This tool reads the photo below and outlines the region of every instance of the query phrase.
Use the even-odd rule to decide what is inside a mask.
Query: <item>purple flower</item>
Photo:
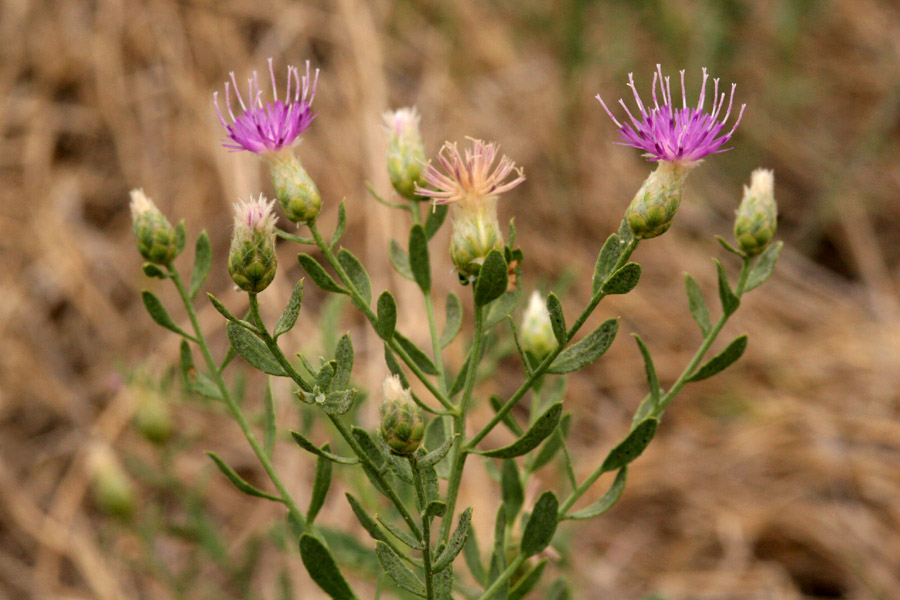
[[[301,79],[297,67],[289,66],[284,102],[278,98],[272,58],[268,61],[273,92],[273,101],[263,103],[256,70],[248,81],[248,107],[241,95],[233,71],[230,82],[225,83],[226,106],[232,122],[228,124],[219,108],[217,96],[218,92],[214,93],[214,101],[220,122],[227,132],[227,139],[222,141],[225,147],[234,150],[245,150],[260,154],[275,152],[292,146],[309,127],[316,115],[310,111],[316,91],[319,69],[312,78],[310,74],[310,63],[306,61],[306,73]],[[230,92],[232,84],[243,112],[237,118],[232,111]],[[291,97],[292,81],[295,88]]]
[[[632,90],[641,116],[637,120],[623,101],[619,100],[631,122],[623,125],[613,115],[600,96],[596,96],[612,120],[619,127],[620,143],[647,151],[646,157],[651,161],[663,161],[689,165],[701,160],[707,155],[726,151],[730,149],[721,147],[730,140],[740,121],[746,104],[742,105],[734,125],[728,133],[720,135],[731,113],[736,84],[732,84],[728,105],[723,117],[718,120],[725,101],[725,92],[719,93],[719,78],[714,79],[713,102],[709,113],[704,112],[706,85],[708,77],[707,70],[703,68],[703,82],[697,107],[687,107],[684,80],[685,71],[681,70],[682,108],[676,108],[673,103],[671,87],[669,77],[664,77],[659,64],[652,83],[653,106],[648,109],[643,103],[635,87],[633,75],[629,74],[629,86]],[[663,105],[659,104],[657,96],[657,83],[660,89]]]

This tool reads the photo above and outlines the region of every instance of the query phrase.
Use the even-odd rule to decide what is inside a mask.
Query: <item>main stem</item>
[[[427,600],[434,600],[434,591],[430,544],[431,542],[431,517],[424,514],[425,503],[426,497],[422,481],[420,472],[417,465],[417,458],[413,455],[407,456],[413,475],[414,482],[420,506],[423,506],[422,515],[422,535],[421,539],[423,546],[423,561],[425,574],[426,596]]]
[[[193,305],[177,271],[170,263],[167,268],[181,298],[194,330],[197,344],[200,348],[209,371],[218,388],[223,400],[234,417],[248,442],[273,484],[277,489],[291,516],[305,528],[307,528],[306,520],[284,484],[281,480],[271,461],[262,448],[240,408],[233,398],[213,358],[198,320]]]
[[[523,563],[526,558],[520,553],[513,561],[498,577],[491,585],[477,600],[490,600],[497,594],[505,583],[516,573]]]

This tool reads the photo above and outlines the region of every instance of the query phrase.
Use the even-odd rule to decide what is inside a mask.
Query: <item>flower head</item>
[[[460,154],[456,143],[446,142],[436,158],[445,171],[444,174],[428,161],[423,178],[433,189],[427,189],[417,186],[416,193],[433,199],[435,204],[477,201],[486,198],[497,196],[516,187],[525,180],[522,169],[516,167],[514,162],[504,154],[495,167],[494,163],[499,151],[499,145],[491,142],[470,138],[473,148],[465,150],[464,157]],[[517,175],[512,180],[506,181],[513,174]]]
[[[383,125],[386,133],[390,140],[395,139],[403,143],[410,144],[421,144],[421,137],[419,129],[420,116],[415,107],[407,107],[392,111],[387,111],[383,113]]]
[[[381,425],[380,430],[383,439],[394,454],[401,455],[410,455],[414,453],[421,443],[424,436],[424,420],[419,406],[414,403],[409,389],[404,388],[398,376],[392,375],[385,378],[382,385]]]
[[[275,223],[277,218],[272,211],[274,201],[267,201],[261,194],[258,199],[234,204],[234,231],[229,254],[228,271],[237,286],[246,291],[256,293],[263,291],[271,282],[275,276],[277,265],[277,257],[275,253]]]
[[[226,108],[231,119],[231,125],[226,121],[218,104],[218,92],[214,93],[214,101],[220,122],[226,131],[228,139],[223,141],[224,147],[235,150],[245,150],[260,154],[274,152],[293,146],[301,134],[308,129],[316,115],[311,112],[311,105],[315,96],[319,70],[311,77],[309,60],[306,64],[306,74],[301,78],[297,67],[289,66],[284,100],[279,100],[271,57],[268,61],[274,101],[263,103],[256,70],[248,81],[248,97],[246,105],[241,95],[233,71],[230,82],[225,83]],[[233,113],[230,92],[232,84],[243,112],[237,116]]]
[[[419,116],[415,107],[385,112],[383,116],[384,128],[387,138],[387,167],[392,185],[399,194],[409,200],[421,200],[422,198],[416,195],[416,188],[421,182],[422,169],[424,161],[424,148],[419,129]]]
[[[714,79],[713,101],[710,112],[704,112],[705,96],[708,77],[707,70],[703,68],[703,82],[697,107],[687,107],[684,79],[685,70],[681,70],[682,108],[674,107],[669,77],[663,75],[659,64],[652,83],[653,106],[648,108],[643,103],[636,89],[632,74],[629,74],[629,86],[633,92],[640,117],[636,119],[623,100],[619,100],[631,123],[622,124],[614,116],[600,96],[596,96],[612,120],[619,128],[620,144],[643,149],[649,161],[664,161],[688,165],[699,161],[709,154],[724,152],[730,149],[721,147],[730,140],[740,121],[746,104],[742,105],[733,126],[727,133],[720,135],[731,113],[736,84],[732,84],[727,108],[724,115],[719,119],[725,100],[725,92],[719,92],[719,78]],[[657,84],[660,90],[662,106],[657,95]]]
[[[130,207],[132,218],[132,227],[136,238],[138,250],[145,259],[152,263],[159,265],[168,265],[179,253],[177,232],[166,218],[158,209],[152,200],[140,189],[135,189],[130,192],[131,200]]]
[[[777,229],[777,204],[774,197],[774,171],[763,169],[756,169],[751,175],[751,185],[743,187],[743,198],[738,210],[734,226],[734,235],[741,249],[749,255],[754,256],[764,251],[771,241]]]
[[[523,348],[540,358],[544,357],[556,348],[557,344],[549,312],[545,300],[538,291],[534,290],[523,316],[521,327],[521,341]]]

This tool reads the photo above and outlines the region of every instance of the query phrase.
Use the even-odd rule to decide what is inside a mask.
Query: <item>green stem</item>
[[[282,352],[281,352],[276,340],[270,335],[262,319],[259,308],[257,293],[249,293],[250,315],[251,321],[258,329],[257,333],[259,333],[267,347],[274,357],[285,370],[293,381],[305,392],[311,392],[313,388],[308,382],[306,382]]]
[[[476,304],[474,310],[474,336],[468,368],[466,375],[463,393],[454,421],[454,433],[458,435],[453,447],[447,494],[447,508],[445,512],[445,516],[442,520],[439,540],[444,542],[448,541],[463,469],[467,454],[465,450],[465,430],[467,409],[472,393],[484,335],[483,307]]]
[[[489,600],[495,596],[506,582],[514,575],[525,561],[525,557],[520,553],[513,561],[498,577],[491,585],[477,600]]]
[[[280,478],[271,461],[262,448],[240,408],[232,396],[211,353],[201,328],[191,301],[178,272],[172,264],[167,265],[170,276],[179,292],[195,333],[197,343],[202,353],[211,377],[215,382],[224,402],[235,419],[255,454],[272,482],[278,491],[289,512],[293,518],[305,528],[307,527],[305,518]]]
[[[427,600],[435,600],[431,556],[431,518],[423,514],[422,519],[422,535],[421,539],[423,546],[423,561],[425,576],[426,596]],[[414,482],[420,506],[424,509],[426,497],[422,481],[420,472],[417,465],[417,458],[413,455],[407,456],[413,475]]]

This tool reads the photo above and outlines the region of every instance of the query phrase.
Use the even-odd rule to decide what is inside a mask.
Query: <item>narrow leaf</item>
[[[368,274],[359,259],[348,250],[343,248],[337,253],[337,259],[349,278],[350,282],[357,293],[362,299],[364,306],[367,307],[371,304],[371,285]]]
[[[700,328],[703,335],[706,336],[711,329],[710,315],[698,284],[690,274],[685,273],[685,283],[689,306],[689,309],[694,319]]]
[[[455,293],[452,292],[447,296],[445,308],[446,316],[444,329],[439,342],[441,348],[444,348],[450,344],[459,332],[462,324],[462,316],[463,314],[461,301]]]
[[[723,310],[726,316],[733,314],[740,304],[739,298],[735,295],[730,286],[723,265],[716,259],[714,259],[717,268],[718,280],[718,286],[719,294]]]
[[[489,307],[485,321],[485,328],[489,329],[505,319],[517,307],[521,294],[521,287],[518,287],[514,290],[505,292],[494,302]]]
[[[524,502],[524,492],[516,463],[513,459],[505,459],[501,469],[501,490],[503,503],[507,506],[510,517],[514,519],[516,517]]]
[[[542,559],[522,577],[518,581],[510,591],[507,600],[522,600],[530,592],[534,589],[539,582],[548,559]]]
[[[508,282],[508,267],[502,253],[496,250],[492,250],[485,259],[479,272],[474,288],[474,301],[477,306],[483,306],[498,298],[506,291]]]
[[[247,495],[264,498],[278,502],[285,502],[282,498],[267,493],[255,487],[242,478],[217,455],[213,452],[207,450],[207,454],[214,462],[222,472],[238,490]]]
[[[396,538],[410,548],[417,550],[421,550],[423,546],[421,542],[413,537],[408,533],[386,520],[379,515],[376,515],[376,518],[382,527],[383,527]]]
[[[230,321],[236,322],[240,320],[229,311],[221,301],[210,293],[207,294],[210,301],[216,310],[225,318]]]
[[[184,220],[180,220],[176,226],[176,256],[181,254],[184,249],[186,242],[186,229]]]
[[[580,520],[593,518],[604,513],[614,506],[622,495],[626,486],[627,472],[627,466],[620,468],[611,486],[601,498],[586,508],[571,514],[565,516],[562,518],[573,520]]]
[[[397,318],[397,309],[395,299],[389,291],[384,291],[379,297],[377,303],[377,318],[374,327],[376,332],[380,338],[386,341],[391,341],[395,330]]]
[[[278,228],[275,228],[275,234],[279,237],[286,240],[301,244],[308,245],[316,245],[316,241],[312,238],[301,236],[282,230]]]
[[[433,206],[429,211],[425,223],[424,230],[429,241],[436,234],[445,220],[448,212],[449,206],[445,204]]]
[[[356,498],[347,492],[345,495],[350,505],[352,510],[360,523],[373,539],[380,541],[386,541],[386,536],[377,523],[364,509]]]
[[[277,428],[275,418],[275,413],[274,400],[271,387],[271,381],[267,379],[266,391],[264,395],[264,451],[266,455],[271,458],[274,450]]]
[[[746,349],[748,342],[748,336],[745,334],[735,339],[721,352],[715,356],[695,371],[686,381],[692,382],[699,381],[710,377],[724,370],[740,358]]]
[[[306,438],[301,433],[294,431],[290,431],[292,437],[297,445],[307,451],[320,457],[323,457],[336,463],[350,465],[360,463],[356,457],[348,458],[333,454],[323,449],[318,447]]]
[[[332,555],[325,545],[315,537],[305,534],[300,537],[299,546],[303,563],[315,583],[334,600],[358,600],[356,596],[340,571]]]
[[[648,418],[636,426],[622,442],[610,451],[602,465],[602,471],[606,472],[622,468],[637,458],[651,442],[656,432],[659,421],[654,418]]]
[[[424,514],[425,518],[432,517],[443,517],[446,512],[446,503],[438,500],[433,501],[429,502],[425,509]]]
[[[611,234],[607,239],[602,248],[598,256],[594,271],[592,286],[592,294],[597,294],[608,277],[611,273],[621,253],[621,246],[619,238],[617,234]]]
[[[632,290],[639,282],[642,270],[638,263],[631,262],[625,265],[613,273],[601,287],[602,291],[606,294],[610,295],[615,294],[626,294]]]
[[[307,523],[311,526],[324,503],[331,484],[332,472],[332,461],[323,455],[319,455],[316,462],[316,467],[314,481],[309,504],[307,511]],[[328,453],[330,448],[327,443],[322,446],[322,453]]]
[[[473,508],[469,507],[460,515],[457,526],[450,538],[444,550],[437,558],[433,565],[433,571],[439,572],[450,565],[463,548],[469,533]]]
[[[523,435],[524,431],[512,415],[511,412],[507,412],[501,419],[501,422],[515,435],[519,437]],[[490,398],[490,403],[495,413],[499,412],[504,403],[504,401],[499,396],[491,395]]]
[[[340,339],[337,345],[335,355],[336,366],[334,376],[331,382],[330,389],[333,391],[341,391],[347,389],[350,381],[350,377],[354,362],[354,352],[352,342],[349,333],[345,333]]]
[[[756,288],[767,280],[773,272],[783,245],[783,241],[779,241],[774,244],[770,245],[760,256],[757,263],[750,272],[744,290],[746,292]]]
[[[597,329],[577,343],[563,351],[551,364],[547,372],[554,374],[565,374],[582,368],[593,362],[603,354],[610,346],[615,338],[618,328],[618,319],[609,319],[598,327]]]
[[[285,370],[262,341],[255,335],[233,321],[226,324],[226,331],[229,342],[236,353],[257,369],[267,374],[278,376],[287,376]]]
[[[336,283],[334,279],[325,270],[319,262],[311,256],[305,253],[299,253],[298,260],[301,266],[314,282],[324,291],[337,293],[348,294],[347,290]]]
[[[334,251],[341,239],[345,231],[347,222],[345,202],[343,199],[338,206],[338,216],[336,226],[331,238],[329,245],[330,249]]]
[[[208,276],[211,266],[211,247],[209,237],[204,230],[198,237],[196,242],[194,263],[190,280],[190,298],[194,299]]]
[[[159,325],[189,339],[194,339],[179,327],[169,315],[159,299],[151,292],[144,289],[141,293],[144,305],[153,320]]]
[[[447,439],[437,448],[417,460],[417,466],[420,470],[430,468],[436,466],[448,453],[459,434],[455,434]]]
[[[142,270],[147,277],[163,279],[167,278],[169,275],[158,266],[155,264],[149,262],[145,262],[142,266]]]
[[[560,346],[564,345],[567,341],[567,330],[561,304],[556,294],[551,292],[547,298],[546,304],[555,338]]]
[[[732,253],[742,258],[746,258],[746,253],[740,250],[735,248],[726,240],[720,235],[715,235],[716,239],[721,246],[727,251]]]
[[[399,274],[408,280],[415,281],[411,268],[408,254],[395,240],[391,240],[389,256],[391,264],[397,272]]]
[[[277,339],[281,335],[288,332],[293,328],[296,322],[301,308],[303,291],[303,279],[300,279],[294,287],[290,298],[286,307],[276,323],[273,333],[273,337]]]
[[[394,337],[416,365],[427,375],[437,375],[437,370],[434,364],[430,358],[410,340],[398,332],[395,331]]]
[[[421,597],[425,597],[426,591],[425,586],[419,578],[404,564],[400,558],[388,545],[380,541],[376,541],[376,555],[383,569],[400,588]]]
[[[482,562],[481,555],[474,529],[474,525],[470,525],[470,533],[466,540],[464,551],[464,559],[474,579],[482,586],[486,586],[486,573]]]
[[[408,253],[410,266],[411,270],[416,282],[422,291],[426,293],[430,291],[431,284],[430,261],[428,247],[428,238],[424,229],[421,225],[416,224],[411,228],[409,238],[409,249]]]
[[[552,540],[555,533],[558,521],[558,501],[552,490],[543,493],[536,503],[527,522],[522,536],[521,547],[522,554],[527,557],[532,556],[544,550]]]
[[[547,409],[518,440],[505,447],[488,451],[472,451],[493,458],[510,458],[523,455],[537,447],[545,438],[551,434],[559,422],[562,412],[562,403],[556,403]]]
[[[648,348],[640,336],[636,332],[633,336],[643,357],[646,377],[650,389],[650,393],[654,403],[658,402],[660,392],[658,378],[653,361]]]
[[[550,462],[565,442],[566,433],[568,430],[571,419],[571,413],[565,413],[562,417],[556,430],[543,446],[529,466],[529,470],[533,472],[539,469]]]
[[[381,469],[385,461],[384,455],[366,430],[356,426],[351,426],[351,432],[353,436],[377,468]]]
[[[353,389],[348,389],[325,394],[316,395],[315,400],[316,404],[324,411],[328,414],[337,415],[343,415],[350,411],[357,391]]]

